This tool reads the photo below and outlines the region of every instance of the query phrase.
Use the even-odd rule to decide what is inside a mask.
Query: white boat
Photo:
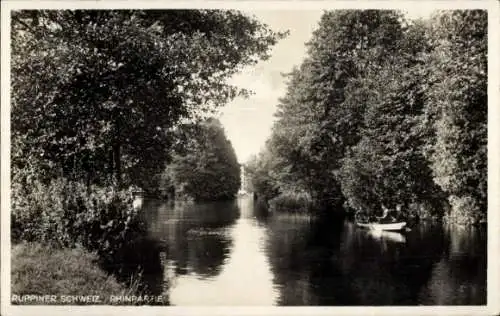
[[[368,228],[373,230],[384,231],[399,231],[404,229],[406,225],[406,222],[385,223],[359,223],[358,221],[357,225],[360,227]]]
[[[381,231],[399,231],[404,229],[407,223],[403,221],[395,221],[393,216],[392,221],[388,217],[389,213],[389,209],[382,205],[382,208],[384,213],[382,217],[375,216],[377,219],[371,222],[363,223],[357,221],[357,226],[368,228],[372,230]],[[401,210],[401,205],[397,205],[397,211],[400,212]],[[383,222],[388,220],[388,222]]]

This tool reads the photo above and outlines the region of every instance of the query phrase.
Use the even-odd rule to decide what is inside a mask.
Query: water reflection
[[[157,239],[143,236],[134,239],[114,253],[113,262],[104,266],[105,269],[112,273],[121,281],[130,286],[138,285],[138,295],[152,295],[157,296],[168,292],[168,280],[164,278],[164,260],[161,259],[165,254],[165,245],[161,243]],[[162,301],[155,302],[151,304],[169,305],[168,298],[164,297]]]
[[[148,201],[145,207],[152,236],[168,244],[167,260],[177,275],[195,274],[198,278],[207,278],[215,276],[219,273],[224,261],[228,256],[232,245],[231,235],[228,231],[230,226],[234,223],[239,216],[239,209],[236,203],[208,203],[200,205],[190,204],[165,204],[158,201]]]
[[[389,241],[399,243],[404,243],[406,242],[406,238],[403,233],[389,231],[375,230],[370,230],[369,229],[368,234],[375,239],[380,241],[381,242],[386,246],[386,241]]]
[[[402,305],[486,304],[486,232],[481,229],[462,229],[452,226],[446,227],[422,223],[409,232],[374,232],[356,227],[353,223],[324,218],[314,218],[304,215],[269,214],[250,198],[240,198],[235,202],[211,203],[200,205],[169,205],[156,201],[148,201],[145,206],[152,237],[168,244],[163,281],[167,284],[170,302],[175,305]]]
[[[469,242],[459,241],[461,234],[444,230],[440,226],[422,224],[418,229],[405,234],[385,232],[375,232],[356,228],[353,223],[346,223],[341,227],[331,224],[327,235],[317,232],[326,230],[323,225],[295,219],[293,226],[279,220],[270,229],[274,239],[270,241],[270,253],[276,276],[275,281],[281,285],[280,305],[384,305],[485,304],[485,267],[486,259],[481,255],[474,257],[474,238],[465,237]],[[466,246],[458,251],[464,255],[457,258],[470,260],[474,262],[451,260],[457,253],[456,245]],[[445,252],[448,248],[453,251],[446,257]],[[457,292],[462,293],[457,297],[452,293]],[[485,248],[477,253],[484,254]],[[481,238],[475,237],[479,243]]]
[[[444,228],[446,238],[449,245],[445,250],[441,259],[437,264],[427,285],[421,292],[421,296],[428,304],[451,305],[463,304],[463,302],[469,302],[469,304],[479,305],[486,304],[486,230],[475,227],[471,227],[467,228],[458,226],[449,225]]]

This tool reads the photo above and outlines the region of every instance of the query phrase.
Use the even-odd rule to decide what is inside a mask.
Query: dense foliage
[[[431,163],[435,181],[447,194],[453,211],[448,215],[459,221],[476,221],[485,218],[487,206],[487,44],[487,16],[486,11],[456,11],[435,18],[432,30],[436,37],[436,46],[430,57],[433,71],[430,75],[435,84],[429,92],[429,99],[427,110],[435,135],[434,141],[428,144],[427,154]]]
[[[164,167],[157,162],[167,160],[169,147],[173,141],[170,130],[180,119],[191,119],[207,113],[245,91],[227,84],[226,80],[242,67],[268,57],[268,47],[283,35],[274,33],[259,22],[238,12],[228,11],[167,10],[125,11],[72,11],[21,11],[13,13],[12,22],[12,163],[14,172],[36,165],[38,175],[48,179],[59,176],[85,179],[89,183],[104,184],[112,180],[119,184],[140,184]]]
[[[290,72],[287,92],[278,105],[277,120],[266,147],[259,157],[247,164],[252,174],[254,190],[268,201],[280,196],[295,199],[307,193],[317,207],[333,206],[340,210],[342,205],[355,210],[369,213],[380,212],[383,207],[394,209],[401,208],[406,215],[439,216],[445,215],[459,222],[477,222],[486,216],[486,145],[487,103],[486,98],[487,70],[487,20],[485,12],[476,10],[440,12],[427,20],[406,20],[400,12],[384,10],[342,10],[324,13],[308,45],[308,53],[301,65]]]
[[[64,247],[80,244],[99,254],[104,261],[120,261],[126,248],[142,238],[143,226],[137,209],[132,206],[132,191],[146,187],[154,176],[161,172],[178,142],[188,147],[194,144],[178,138],[175,127],[184,121],[196,122],[238,95],[246,95],[248,91],[228,84],[226,80],[243,67],[269,57],[267,49],[285,34],[272,32],[266,25],[239,12],[216,10],[28,10],[12,12],[11,126],[12,136],[12,236],[14,241],[41,241]],[[237,183],[232,177],[234,154],[222,140],[221,131],[213,127],[207,129],[216,140],[211,151],[202,153],[208,155],[219,148],[225,150],[221,159],[229,159],[216,166],[227,169],[227,179],[214,180],[209,195],[225,184],[220,197],[228,197]]]
[[[226,137],[224,130],[218,119],[210,118],[198,124],[187,124],[179,126],[176,131],[180,143],[175,148],[171,161],[167,166],[162,176],[160,187],[164,188],[169,192],[173,192],[178,199],[191,199],[199,201],[233,199],[240,186],[240,166],[231,143]]]

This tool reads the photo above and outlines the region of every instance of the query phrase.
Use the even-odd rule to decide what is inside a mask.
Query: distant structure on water
[[[246,176],[245,172],[245,168],[242,164],[240,167],[240,183],[241,181],[239,192],[238,190],[238,195],[246,195],[248,194],[247,189]]]
[[[132,192],[133,200],[133,206],[134,210],[138,211],[142,208],[144,200],[144,191],[140,190],[138,191],[136,191]]]

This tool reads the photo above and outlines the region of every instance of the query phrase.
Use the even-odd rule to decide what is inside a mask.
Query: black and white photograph
[[[140,310],[174,314],[201,306],[196,315],[215,315],[213,308],[224,307],[228,316],[239,307],[252,316],[256,308],[270,307],[273,314],[286,313],[284,307],[309,307],[307,314],[337,315],[340,307],[343,314],[433,314],[459,314],[491,315],[499,312],[498,289],[498,203],[493,186],[499,184],[498,172],[490,167],[500,142],[492,138],[498,99],[498,45],[490,40],[498,35],[498,2],[466,1],[461,5],[387,1],[380,7],[364,2],[340,5],[333,1],[253,1],[208,1],[195,4],[122,1],[7,1],[2,3],[2,316],[61,312],[133,314]],[[302,314],[299,309],[286,309],[287,313]]]

